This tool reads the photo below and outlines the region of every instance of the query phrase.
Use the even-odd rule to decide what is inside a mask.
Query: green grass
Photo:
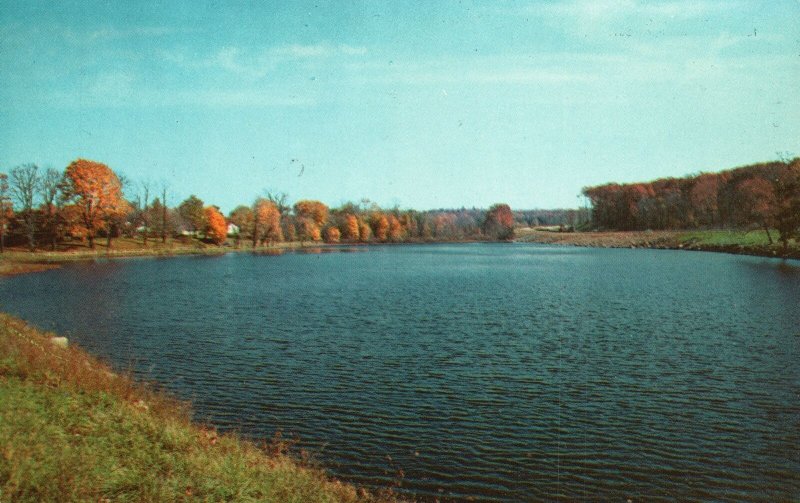
[[[702,245],[721,246],[739,245],[746,246],[769,246],[769,241],[765,231],[761,230],[745,232],[741,231],[715,230],[705,230],[703,231],[692,231],[681,233],[677,238],[683,242],[691,242]],[[778,234],[776,231],[770,231],[773,241],[777,240]]]
[[[220,435],[212,428],[196,425],[190,421],[186,405],[114,372],[77,348],[59,348],[49,343],[49,336],[7,315],[0,314],[0,501],[255,501],[278,502],[347,502],[379,500],[364,491],[328,478],[320,470],[302,466],[284,453],[280,444],[269,452],[233,435]],[[379,501],[393,501],[391,494],[386,494]]]

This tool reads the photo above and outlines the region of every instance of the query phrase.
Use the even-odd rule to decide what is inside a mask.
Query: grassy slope
[[[176,501],[199,500],[222,501],[342,502],[378,500],[364,491],[325,477],[321,471],[303,467],[279,451],[269,454],[249,442],[190,423],[186,405],[112,372],[109,368],[78,349],[56,347],[49,340],[50,334],[43,333],[8,315],[0,314],[0,501]]]

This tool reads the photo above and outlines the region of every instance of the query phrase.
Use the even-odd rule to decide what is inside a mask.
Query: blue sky
[[[419,208],[486,206],[503,201],[515,208],[575,207],[581,187],[611,181],[632,181],[721,169],[778,158],[778,152],[800,153],[800,1],[723,1],[407,2],[128,2],[21,2],[0,0],[0,5],[0,171],[28,161],[62,168],[78,156],[101,161],[135,180],[167,181],[176,201],[193,193],[227,211],[269,189],[287,192],[292,200],[315,197],[331,205],[367,197],[381,205]]]

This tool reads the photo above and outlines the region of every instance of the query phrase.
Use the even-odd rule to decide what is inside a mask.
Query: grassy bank
[[[276,446],[267,451],[234,436],[217,434],[212,428],[192,424],[187,405],[126,377],[113,373],[110,368],[75,347],[59,347],[50,340],[53,334],[44,333],[8,315],[0,314],[0,501],[180,501],[197,500],[220,501],[329,502],[392,501],[391,496],[376,497],[354,487],[328,478],[319,470],[301,466]]]
[[[679,249],[718,252],[774,257],[784,256],[782,245],[776,242],[770,243],[765,231],[738,231],[716,230],[684,231],[639,231],[617,232],[554,232],[531,229],[522,229],[517,232],[517,241],[572,246],[610,248],[638,248]],[[800,258],[800,243],[793,239],[785,256],[789,258]],[[777,233],[772,232],[774,242],[777,238]]]

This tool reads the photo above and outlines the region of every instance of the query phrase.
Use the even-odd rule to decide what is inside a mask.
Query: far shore
[[[523,228],[516,231],[515,242],[567,246],[602,248],[643,248],[704,251],[779,258],[800,259],[800,242],[793,240],[785,254],[780,242],[770,243],[763,231],[737,231],[715,230],[687,231],[608,231],[586,232],[560,232],[555,228]],[[283,242],[255,247],[243,242],[237,246],[233,244],[218,246],[197,240],[187,241],[171,240],[164,244],[157,240],[151,240],[146,247],[140,240],[117,238],[108,249],[104,241],[97,241],[94,250],[83,244],[62,247],[55,251],[40,249],[32,252],[20,247],[8,248],[0,256],[0,277],[39,272],[55,269],[68,262],[140,257],[166,257],[190,255],[220,255],[237,252],[278,253],[289,250],[343,246],[363,246],[371,243]],[[421,244],[419,242],[397,244]]]
[[[701,251],[780,258],[800,259],[800,244],[794,239],[785,254],[781,244],[776,241],[770,244],[765,231],[691,230],[665,231],[609,231],[587,232],[560,232],[554,229],[548,230],[530,228],[517,230],[516,242],[520,242],[567,246],[602,248],[641,248]],[[777,233],[773,233],[773,240],[777,239]]]

